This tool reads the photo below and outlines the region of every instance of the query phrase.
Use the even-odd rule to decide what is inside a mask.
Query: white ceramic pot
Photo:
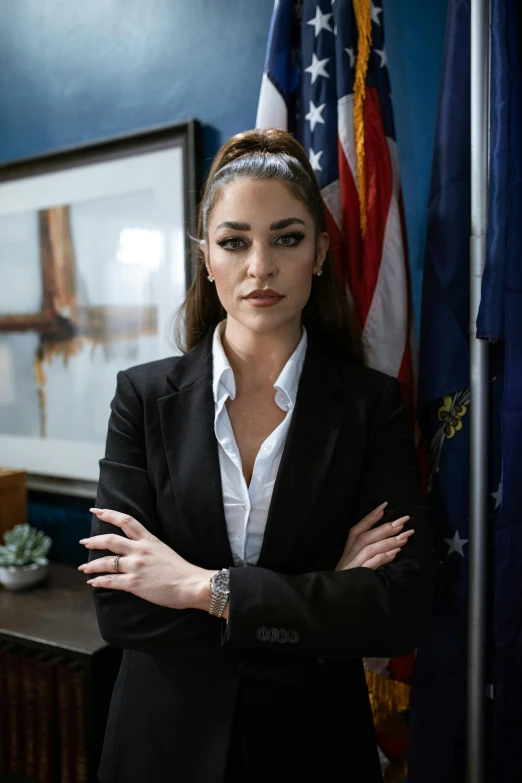
[[[15,590],[21,590],[35,585],[46,577],[48,569],[48,564],[43,565],[31,564],[23,566],[0,566],[0,582],[6,589]]]

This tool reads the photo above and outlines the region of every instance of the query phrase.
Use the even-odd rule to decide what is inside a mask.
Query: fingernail
[[[388,501],[385,502],[378,506],[376,510],[379,511],[383,510],[388,504]]]
[[[404,521],[396,520],[398,521],[396,521],[392,523],[392,527],[397,528],[404,526]]]
[[[414,530],[410,530],[400,534],[400,536],[397,536],[397,541],[403,543],[415,532]]]
[[[93,513],[99,513],[103,512],[103,509],[95,508],[90,508],[89,511]]]
[[[401,551],[400,548],[396,548],[398,549],[391,550],[388,554],[389,557],[393,557],[396,554]]]
[[[79,540],[79,543],[83,543],[82,544],[86,541],[88,540],[84,538],[84,539]]]

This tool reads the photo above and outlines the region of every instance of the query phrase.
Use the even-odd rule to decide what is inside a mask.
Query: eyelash
[[[296,247],[305,236],[305,234],[301,232],[292,232],[280,236],[278,239],[286,238],[289,237],[294,239],[296,243],[290,244],[284,244],[280,246],[285,247]],[[229,252],[235,252],[239,251],[243,249],[242,247],[237,247],[233,248],[224,246],[230,242],[235,241],[245,241],[240,237],[231,237],[220,240],[217,244],[225,250]]]

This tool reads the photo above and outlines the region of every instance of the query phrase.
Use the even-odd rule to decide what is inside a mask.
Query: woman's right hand
[[[350,529],[347,541],[341,558],[334,571],[345,570],[358,567],[364,567],[375,570],[381,566],[392,561],[411,535],[416,531],[412,529],[401,533],[405,523],[409,520],[409,516],[402,517],[393,522],[383,524],[372,530],[371,529],[382,517],[387,503],[383,503]]]

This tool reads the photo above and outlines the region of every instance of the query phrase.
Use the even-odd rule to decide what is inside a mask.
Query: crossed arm
[[[226,610],[221,637],[224,645],[244,647],[262,646],[256,632],[260,626],[293,628],[299,630],[299,653],[338,656],[397,656],[413,650],[430,612],[434,564],[431,532],[422,502],[409,423],[395,382],[387,384],[376,412],[360,502],[360,516],[376,507],[385,491],[390,501],[386,513],[377,511],[353,529],[337,570],[286,576],[264,568],[230,568],[230,600]],[[91,580],[100,630],[106,641],[116,646],[147,652],[165,652],[168,648],[187,655],[201,648],[220,621],[207,614],[210,602],[210,576],[216,573],[190,564],[150,532],[155,512],[154,495],[146,467],[141,408],[134,388],[126,374],[120,372],[109,425],[105,458],[101,460],[97,502],[90,538],[83,541],[89,550],[89,562],[82,568],[87,574],[105,573]],[[392,520],[405,515],[412,518],[407,534],[416,533],[403,549],[390,539]],[[111,574],[114,553],[122,554],[119,574]],[[371,530],[379,518],[391,521]],[[365,535],[363,549],[356,528]],[[391,559],[387,552],[398,547]],[[368,541],[377,549],[365,549]],[[283,652],[288,645],[276,646]]]

